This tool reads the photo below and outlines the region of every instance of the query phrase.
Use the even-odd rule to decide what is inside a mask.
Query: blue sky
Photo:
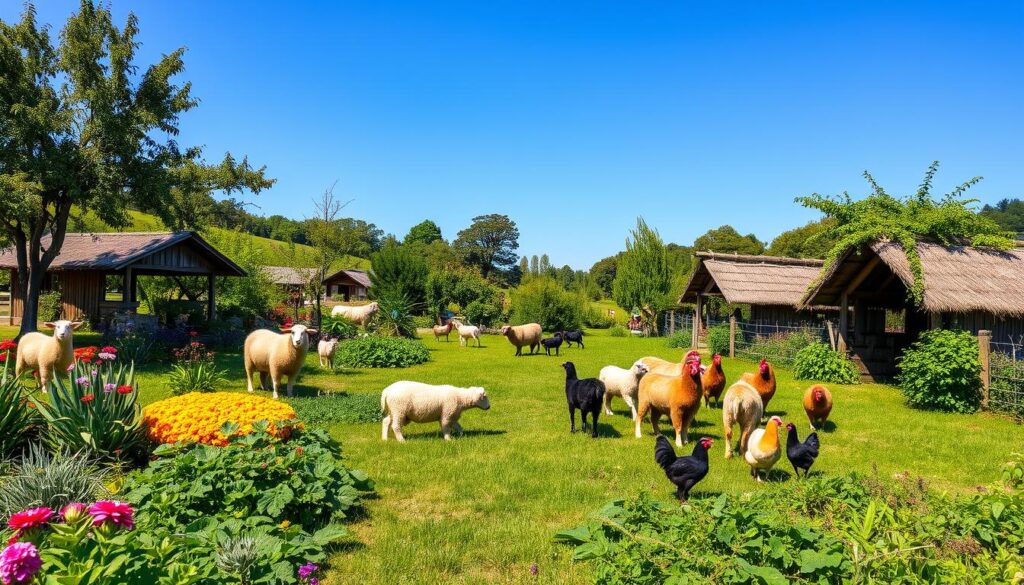
[[[1024,193],[1024,3],[760,2],[303,2],[138,2],[114,1],[120,21],[129,9],[140,17],[143,64],[179,46],[187,46],[186,74],[202,104],[183,119],[183,143],[204,145],[211,160],[228,151],[267,166],[278,185],[251,200],[264,212],[300,217],[312,212],[311,198],[337,179],[336,193],[355,200],[346,211],[400,236],[425,217],[436,220],[449,240],[477,214],[507,213],[520,225],[522,255],[548,253],[553,263],[583,268],[618,250],[640,214],[668,240],[686,244],[708,229],[726,223],[765,240],[816,217],[791,201],[810,192],[866,194],[865,168],[894,193],[913,191],[931,160],[944,163],[935,186],[943,192],[977,174],[986,178],[971,194],[987,203]],[[52,0],[38,3],[40,19],[59,27],[78,2]],[[0,19],[17,18],[20,2],[0,4]]]

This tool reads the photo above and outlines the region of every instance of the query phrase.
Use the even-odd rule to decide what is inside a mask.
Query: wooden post
[[[737,324],[735,314],[730,315],[730,329],[729,352],[729,357],[734,359],[735,355],[735,343]]]
[[[848,351],[849,329],[849,301],[847,293],[844,292],[841,296],[840,307],[838,343],[837,351],[844,352]]]
[[[668,329],[671,336],[675,333],[675,310],[671,310],[668,314],[670,320]]]
[[[699,292],[696,296],[696,300],[692,332],[692,348],[696,350],[699,348],[699,342],[701,330],[701,315],[703,300],[702,296]]]
[[[938,312],[929,312],[929,328],[933,330],[942,328],[942,314]]]
[[[982,409],[988,409],[989,405],[989,393],[991,376],[990,365],[990,347],[992,332],[989,330],[979,330],[978,334],[979,356],[981,364],[982,397],[981,404]]]
[[[8,325],[14,326],[14,297],[17,284],[16,281],[16,270],[9,270],[9,276],[10,289],[8,299]]]
[[[837,346],[835,331],[834,326],[831,320],[827,320],[825,321],[829,338],[830,345],[832,350],[836,350]]]
[[[207,294],[208,298],[207,300],[208,308],[207,306],[208,319],[211,321],[216,319],[215,292],[215,275],[211,272],[208,276],[207,289]]]

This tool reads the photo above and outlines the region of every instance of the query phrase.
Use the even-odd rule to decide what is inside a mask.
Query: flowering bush
[[[143,421],[150,439],[159,443],[199,443],[217,446],[226,446],[229,441],[222,428],[227,421],[238,425],[237,433],[244,434],[252,432],[254,423],[258,421],[269,421],[268,431],[272,436],[287,437],[294,425],[296,414],[293,408],[284,402],[276,401],[252,394],[227,392],[201,393],[193,392],[152,403],[143,410]]]
[[[173,351],[174,357],[177,361],[169,375],[168,382],[173,394],[179,395],[191,392],[212,392],[226,381],[225,372],[215,366],[215,353],[207,348],[204,344],[193,337],[193,341],[183,347]]]

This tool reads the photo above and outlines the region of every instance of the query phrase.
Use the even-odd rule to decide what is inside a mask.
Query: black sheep
[[[557,333],[550,338],[541,339],[541,343],[544,347],[547,355],[550,356],[550,351],[553,347],[556,351],[556,356],[558,356],[560,347],[562,343],[562,337]]]
[[[571,347],[574,342],[579,344],[580,348],[585,349],[583,342],[584,331],[580,330],[578,331],[564,331],[558,332],[560,336],[566,343],[567,347]]]
[[[597,378],[578,379],[575,367],[572,362],[566,362],[562,364],[566,372],[566,380],[565,387],[567,402],[570,414],[571,432],[575,432],[575,412],[578,408],[581,412],[582,431],[586,432],[588,412],[592,415],[592,437],[596,438],[599,413],[601,409],[605,388],[604,383]]]

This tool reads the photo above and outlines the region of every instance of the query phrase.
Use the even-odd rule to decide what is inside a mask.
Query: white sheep
[[[643,376],[648,372],[648,368],[642,361],[638,360],[628,370],[612,365],[601,368],[598,378],[605,384],[605,394],[604,403],[605,413],[609,415],[614,414],[610,407],[612,398],[619,395],[630,409],[634,420],[637,414],[636,405],[639,383]]]
[[[293,394],[293,385],[304,364],[309,345],[309,335],[317,332],[299,323],[283,329],[281,334],[263,329],[254,331],[246,338],[244,346],[244,365],[247,376],[247,386],[249,393],[253,392],[253,373],[260,372],[260,388],[265,390],[268,376],[272,382],[274,399],[278,399],[278,389],[284,376],[288,376],[287,393],[290,398]]]
[[[466,346],[469,339],[475,339],[479,348],[481,345],[481,332],[478,326],[470,325],[464,325],[459,321],[454,319],[451,321],[457,329],[460,337],[460,346]]]
[[[529,346],[531,355],[537,349],[539,349],[543,332],[541,324],[533,323],[516,326],[503,326],[501,329],[501,334],[508,338],[511,344],[517,348],[515,356],[522,356],[522,347]]]
[[[742,458],[747,450],[748,442],[752,432],[757,429],[763,413],[763,405],[761,397],[755,388],[745,381],[738,381],[729,387],[722,401],[723,427],[725,435],[725,458],[729,459],[733,457],[732,430],[734,425],[739,424],[741,431],[738,453]]]
[[[379,305],[376,301],[368,304],[359,306],[338,305],[333,308],[331,313],[332,317],[345,317],[354,323],[359,326],[366,327],[370,321],[372,315],[379,310]]]
[[[82,323],[63,320],[54,322],[44,322],[44,327],[54,330],[52,336],[36,332],[28,333],[21,338],[17,349],[15,373],[20,376],[26,369],[38,373],[40,389],[48,389],[48,384],[54,380],[54,374],[63,375],[74,362],[73,331],[81,327]]]
[[[333,372],[335,368],[334,360],[339,341],[335,339],[322,338],[318,343],[318,350],[319,362],[321,367],[328,367],[328,365]]]
[[[487,411],[490,407],[486,391],[480,387],[461,388],[449,385],[433,385],[409,381],[400,381],[392,384],[383,390],[381,397],[381,408],[384,414],[382,425],[382,440],[387,441],[389,427],[399,442],[405,441],[401,428],[408,422],[427,422],[440,421],[441,430],[445,440],[450,440],[453,428],[461,437],[463,430],[457,421],[464,410],[475,407]]]

